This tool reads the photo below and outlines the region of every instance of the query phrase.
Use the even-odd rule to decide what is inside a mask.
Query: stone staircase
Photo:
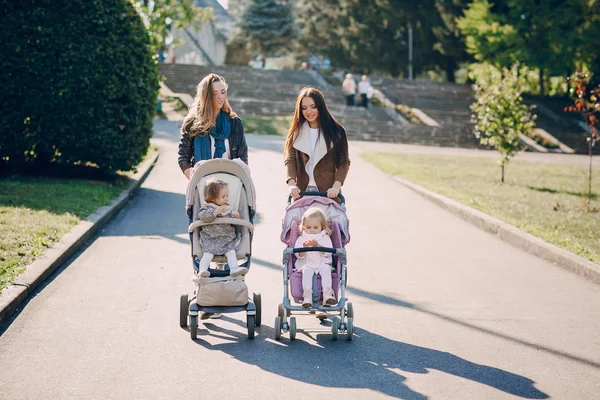
[[[480,144],[473,133],[473,125],[470,120],[470,106],[474,100],[471,88],[467,85],[402,80],[385,78],[372,78],[372,84],[377,87],[393,102],[421,110],[440,125],[437,129],[436,134],[441,137],[452,137],[455,143],[461,143],[460,147],[486,148]]]
[[[457,93],[448,92],[438,97],[437,87],[426,84],[387,79],[373,80],[374,86],[385,92],[393,101],[420,108],[441,124],[439,127],[401,123],[389,116],[382,107],[346,107],[344,97],[338,87],[327,87],[319,86],[314,77],[306,71],[293,71],[257,70],[249,67],[237,66],[203,66],[176,64],[160,64],[160,71],[165,77],[165,85],[175,93],[185,93],[194,96],[196,86],[203,77],[212,72],[224,76],[229,86],[228,97],[232,108],[241,116],[289,116],[294,112],[296,96],[304,86],[314,86],[323,92],[330,110],[335,117],[346,128],[349,139],[449,147],[464,147],[468,148],[481,147],[472,132],[472,128],[468,119],[468,93],[457,84]],[[432,108],[430,102],[438,101],[439,105]]]
[[[473,134],[473,125],[470,120],[470,106],[474,101],[474,96],[470,86],[457,84],[399,80],[384,78],[373,78],[372,83],[378,88],[393,102],[420,109],[440,124],[438,135],[445,137],[452,134],[456,143],[463,143],[462,147],[474,147],[483,148]],[[540,104],[540,99],[525,97],[525,103],[538,106],[534,111],[537,115],[536,126],[544,130],[564,144],[581,154],[588,154],[588,149],[583,130],[572,122],[573,120],[562,115],[564,106],[572,104],[569,100],[553,98],[544,98],[544,105]],[[600,154],[600,146],[596,146],[593,150],[593,154]]]
[[[585,131],[575,123],[576,115],[572,113],[568,115],[564,113],[564,107],[572,105],[572,101],[561,98],[545,98],[541,101],[538,97],[524,96],[525,104],[536,105],[535,113],[537,114],[536,125],[543,129],[563,143],[576,151],[576,153],[584,154],[588,154],[589,149],[587,144]],[[597,144],[593,149],[593,154],[600,155],[600,146]]]

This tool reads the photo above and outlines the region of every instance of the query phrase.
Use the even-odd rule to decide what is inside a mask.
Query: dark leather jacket
[[[239,158],[248,165],[248,148],[245,140],[243,124],[240,118],[237,117],[231,120],[231,133],[228,139],[229,143],[230,159]],[[178,163],[182,171],[184,171],[195,164],[194,156],[193,139],[188,133],[182,131],[178,149]]]

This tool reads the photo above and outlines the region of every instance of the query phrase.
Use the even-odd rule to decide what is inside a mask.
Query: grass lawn
[[[596,212],[586,212],[584,195],[587,191],[588,167],[534,163],[513,159],[507,166],[504,185],[500,183],[500,165],[493,159],[423,155],[378,153],[363,153],[363,158],[390,174],[401,176],[413,182],[508,223],[593,262],[600,263],[600,166],[595,166],[594,171],[592,206]]]
[[[69,179],[19,176],[0,179],[0,293],[28,265],[71,230],[78,222],[94,212],[100,207],[108,204],[119,195],[126,185],[125,177],[133,175],[133,173],[125,173],[113,182],[75,179]],[[152,145],[145,159],[158,150]]]
[[[243,119],[244,129],[245,133],[256,134],[275,135],[286,136],[290,127],[292,119],[291,117],[283,117],[274,116],[270,117],[244,117]]]

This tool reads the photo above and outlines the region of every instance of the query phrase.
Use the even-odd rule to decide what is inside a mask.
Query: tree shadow
[[[427,309],[417,304],[412,303],[381,294],[371,292],[351,286],[346,287],[346,291],[351,301],[352,294],[385,304],[406,308],[417,312],[426,314],[460,326],[466,328],[498,338],[534,349],[543,351],[549,354],[587,365],[600,370],[600,363],[595,361],[580,357],[536,343],[534,343],[506,334],[472,324],[450,316]],[[254,258],[252,263],[276,270],[281,271],[282,266],[259,259]]]
[[[127,206],[119,212],[127,214],[126,218],[114,218],[102,231],[101,236],[120,236],[161,237],[176,241],[183,244],[189,245],[190,243],[187,237],[187,228],[189,221],[185,213],[185,206],[186,200],[184,194],[156,190],[140,187]],[[185,238],[179,237],[185,234]]]
[[[449,353],[390,339],[364,329],[356,328],[354,343],[345,340],[333,341],[328,333],[315,334],[316,345],[303,340],[290,341],[286,339],[279,342],[272,341],[273,329],[264,325],[256,329],[258,334],[254,340],[249,340],[240,332],[224,328],[211,323],[205,323],[203,330],[211,335],[216,334],[228,342],[213,345],[199,337],[195,343],[209,350],[219,350],[245,363],[257,366],[265,371],[287,378],[319,386],[362,389],[370,389],[396,398],[416,400],[427,399],[427,395],[413,390],[405,384],[406,378],[394,369],[410,373],[426,374],[433,369],[497,389],[511,395],[532,399],[544,399],[550,397],[535,387],[531,379],[491,366],[478,364]],[[243,322],[224,316],[222,320],[246,327]],[[300,330],[297,336],[307,335]]]
[[[545,193],[558,194],[565,194],[574,196],[579,197],[585,198],[589,197],[587,192],[577,192],[553,189],[545,187],[537,187],[528,185],[527,187],[528,189],[536,191]],[[592,191],[591,198],[593,200],[597,200],[598,198],[598,194],[593,192]]]

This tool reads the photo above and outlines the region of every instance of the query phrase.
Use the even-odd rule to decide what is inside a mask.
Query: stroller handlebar
[[[345,249],[341,248],[339,249],[335,248],[323,247],[314,246],[316,247],[308,247],[290,248],[286,249],[286,253],[291,253],[314,252],[325,252],[333,254],[340,254],[345,253]]]
[[[309,192],[303,191],[305,192],[300,191],[300,196],[315,196],[328,197],[326,192]],[[344,197],[340,192],[337,197],[340,199],[341,204],[345,209],[345,199]],[[288,207],[291,203],[291,199],[292,199],[291,195],[288,196],[288,202],[287,200]]]

